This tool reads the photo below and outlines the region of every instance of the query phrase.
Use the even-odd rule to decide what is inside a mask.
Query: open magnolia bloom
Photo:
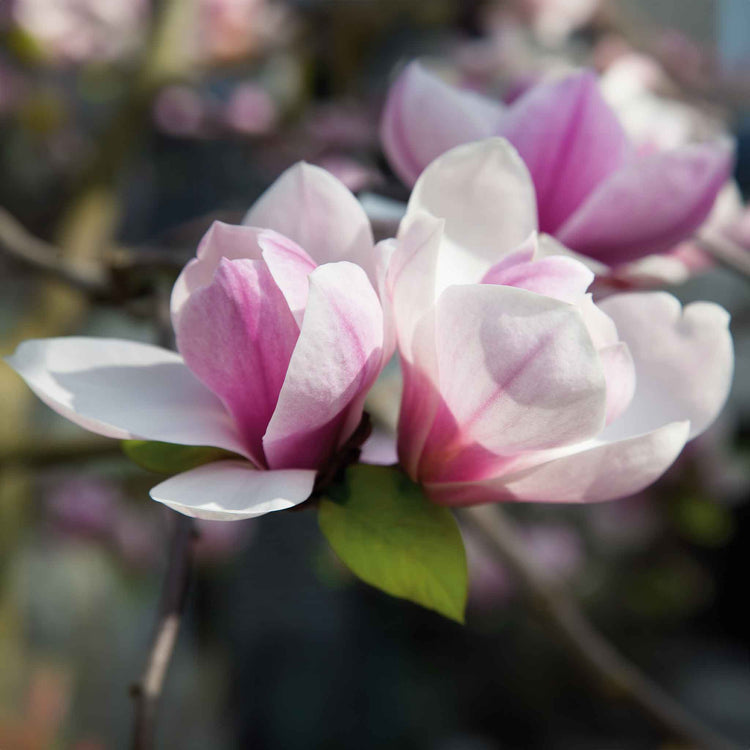
[[[572,250],[612,268],[669,249],[692,234],[708,216],[718,194],[729,178],[734,152],[728,140],[692,144],[646,155],[635,150],[614,112],[603,99],[595,76],[590,73],[575,74],[555,82],[537,85],[508,107],[471,92],[455,89],[423,69],[417,62],[408,66],[391,87],[381,126],[382,145],[395,172],[411,186],[430,162],[453,147],[492,136],[503,136],[516,148],[529,169],[536,191],[539,229],[557,239]]]
[[[731,386],[733,355],[727,312],[712,303],[694,303],[682,310],[677,299],[662,292],[619,294],[596,306],[587,291],[594,274],[546,235],[537,240],[534,193],[526,167],[513,149],[503,139],[490,139],[455,148],[435,161],[418,180],[395,243],[387,277],[404,377],[398,446],[401,465],[439,504],[458,505],[507,500],[578,502],[613,499],[635,493],[657,479],[677,457],[687,440],[701,433],[717,415]]]
[[[294,506],[311,496],[317,472],[326,468],[360,423],[364,399],[390,353],[384,343],[384,318],[379,298],[361,265],[375,267],[373,242],[368,221],[353,195],[324,170],[303,164],[291,168],[265,193],[247,216],[248,227],[214,223],[173,287],[171,312],[179,353],[145,344],[119,340],[76,337],[26,341],[8,360],[40,398],[59,413],[87,429],[112,438],[133,438],[194,446],[213,446],[237,454],[237,460],[220,460],[174,476],[150,490],[153,498],[183,513],[205,519],[236,520]]]
[[[619,56],[609,65],[599,80],[600,92],[617,115],[637,152],[643,155],[685,147],[692,143],[716,140],[727,136],[725,122],[709,107],[700,107],[667,95],[675,90],[675,84],[661,65],[652,58],[640,53],[629,52]],[[741,220],[744,207],[739,186],[731,178],[720,191],[709,214],[695,236],[687,238],[665,253],[647,256],[618,267],[608,280],[618,287],[642,287],[681,283],[714,265],[712,256],[703,249],[701,242],[712,235],[733,240],[732,233]]]

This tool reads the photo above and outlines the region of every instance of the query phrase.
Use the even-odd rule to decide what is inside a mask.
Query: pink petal
[[[370,278],[374,278],[373,236],[368,218],[352,193],[330,173],[319,167],[301,162],[286,170],[252,207],[242,222],[246,225],[272,229],[297,243],[318,264],[348,259],[365,268]]]
[[[439,378],[435,337],[435,309],[433,308],[420,319],[415,329],[408,356],[401,357],[403,384],[397,432],[398,454],[401,465],[412,479],[419,480],[419,467],[425,444],[431,431],[435,416],[442,402],[437,383]]]
[[[179,276],[172,290],[171,309],[173,325],[176,329],[180,309],[192,292],[211,283],[217,266],[223,257],[231,260],[244,258],[257,260],[261,258],[261,249],[258,243],[260,229],[228,224],[215,220],[199,244],[195,258],[188,263]]]
[[[63,416],[90,431],[117,439],[146,439],[188,445],[210,445],[247,455],[232,419],[220,401],[196,379],[178,354],[155,346],[135,342],[100,338],[68,337],[26,341],[6,360],[46,404]]]
[[[692,145],[637,160],[612,175],[597,188],[556,233],[559,240],[576,251],[615,265],[631,261],[643,256],[668,250],[696,230],[709,214],[716,198],[729,176],[733,160],[731,148],[722,143]]]
[[[259,235],[258,243],[262,249],[262,256],[276,284],[284,296],[298,324],[301,325],[308,297],[309,283],[308,276],[315,269],[316,265],[303,249],[286,237],[270,230],[266,230]]]
[[[205,465],[170,478],[151,489],[150,494],[152,498],[185,515],[206,520],[233,521],[256,517],[267,513],[291,508],[306,500],[312,492],[315,480],[315,472],[310,470],[289,469],[276,471],[256,470],[249,464],[237,461],[222,461]]]
[[[351,263],[343,262],[321,266],[310,275],[310,294],[300,335],[274,412],[262,443],[270,466],[274,468],[293,467],[317,468],[355,429],[360,419],[365,395],[383,366],[383,312],[376,294],[362,269]]]
[[[504,109],[501,105],[474,92],[461,90],[448,84],[422,67],[418,62],[412,62],[401,73],[390,89],[381,121],[381,141],[388,160],[394,170],[408,186],[412,186],[429,163],[455,146],[486,138],[494,134]]]
[[[496,132],[509,140],[517,150],[529,169],[535,185],[539,210],[539,224],[542,231],[553,234],[584,201],[600,183],[623,165],[630,154],[628,139],[615,114],[602,98],[595,74],[586,72],[534,87],[510,108]]]
[[[519,452],[557,447],[592,438],[604,425],[606,390],[601,364],[580,316],[573,306],[517,288],[491,285],[449,287],[439,300],[436,324],[439,387],[444,403],[427,442],[420,472],[424,481],[450,473],[449,462],[465,448],[475,444],[498,456],[511,456]]]
[[[492,267],[483,278],[481,283],[513,286],[571,303],[576,303],[583,297],[594,279],[594,273],[581,263],[569,257],[563,256],[551,256],[533,260],[536,242],[535,237],[530,243]]]
[[[567,455],[547,461],[524,471],[508,476],[474,482],[459,482],[427,485],[426,489],[434,501],[444,505],[459,506],[502,501],[563,502],[591,502],[615,499],[635,494],[656,481],[676,459],[687,440],[689,427],[688,422],[675,422],[643,435],[603,444],[576,446]]]
[[[299,332],[298,327],[280,290],[263,261],[221,259],[211,284],[194,292],[181,308],[176,331],[178,347],[189,367],[204,384],[220,397],[232,414],[243,437],[257,463],[264,467],[262,438],[276,405]]]
[[[572,250],[564,245],[551,235],[541,233],[538,237],[538,253],[539,257],[556,256],[560,255],[574,259],[586,266],[597,277],[606,274],[610,271],[609,266]]]
[[[733,349],[731,336],[728,329],[729,316],[719,305],[703,302],[693,303],[682,309],[678,300],[663,291],[615,295],[603,301],[600,305],[616,324],[619,336],[628,345],[634,362],[637,380],[632,403],[625,413],[605,430],[601,439],[617,439],[644,433],[672,422],[690,420],[690,438],[704,431],[717,416],[727,397],[731,383],[733,367]]]
[[[512,147],[504,139],[492,138],[455,148],[441,156],[426,169],[415,185],[407,209],[407,217],[421,211],[445,220],[445,234],[438,263],[437,286],[439,291],[452,284],[478,282],[493,264],[523,243],[536,228],[536,206],[533,186],[527,169]]]

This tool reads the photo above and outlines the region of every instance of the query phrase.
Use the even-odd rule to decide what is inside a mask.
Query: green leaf
[[[357,465],[347,468],[344,482],[329,492],[332,499],[322,498],[319,509],[319,526],[337,555],[362,580],[394,596],[404,598],[438,612],[463,624],[468,584],[466,556],[460,532],[451,511],[430,502],[419,485],[415,484],[398,468],[381,466]]]
[[[230,452],[216,447],[198,446],[187,446],[155,441],[133,440],[123,440],[122,444],[123,450],[128,457],[140,467],[152,472],[173,475],[195,468],[204,464],[216,461],[240,457]]]

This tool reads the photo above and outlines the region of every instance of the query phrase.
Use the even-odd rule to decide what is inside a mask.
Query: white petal
[[[450,85],[426,69],[419,62],[413,62],[406,67],[390,89],[382,117],[380,133],[384,151],[393,169],[407,185],[412,186],[424,168],[434,159],[455,146],[488,137],[496,133],[505,109],[501,104],[469,90],[463,90]]]
[[[602,366],[580,315],[574,306],[518,288],[492,285],[451,286],[439,299],[436,328],[438,368],[441,394],[457,428],[457,437],[468,443],[468,438],[499,455],[556,447],[581,441],[595,436],[605,423],[606,387]]]
[[[245,451],[230,416],[218,398],[195,378],[178,354],[152,345],[122,340],[79,337],[27,340],[6,360],[24,379],[38,397],[60,414],[86,429],[112,438],[125,439],[135,438],[183,444],[216,446],[245,455]]]
[[[334,176],[320,167],[301,162],[286,170],[253,206],[243,220],[244,225],[273,229],[297,243],[318,264],[342,260],[348,260],[362,266],[373,280],[374,261],[373,252],[374,241],[368,218],[354,195]]]
[[[733,349],[731,336],[728,329],[729,317],[724,309],[712,303],[696,302],[682,309],[678,299],[662,291],[615,295],[603,301],[600,306],[614,321],[620,338],[630,348],[636,372],[636,390],[629,408],[604,431],[603,439],[616,439],[641,434],[671,422],[689,420],[691,438],[703,432],[719,413],[727,397],[731,383],[733,367]]]
[[[478,482],[462,482],[430,485],[426,488],[435,501],[447,505],[465,505],[512,500],[534,502],[595,502],[615,499],[635,494],[656,481],[676,459],[687,440],[689,427],[688,422],[675,422],[643,435],[606,443],[594,441],[557,452],[557,457],[523,471]]]
[[[524,242],[537,227],[536,199],[530,174],[517,153],[508,142],[500,138],[492,138],[456,147],[431,163],[417,181],[408,205],[407,216],[418,211],[425,211],[445,220],[445,236],[438,266],[438,291],[452,284],[478,282],[491,266]]]
[[[412,361],[412,340],[416,326],[424,315],[436,303],[436,269],[443,237],[444,222],[425,212],[414,211],[401,224],[394,250],[388,267],[386,285],[389,291],[392,310],[401,356]]]
[[[315,471],[293,469],[272,471],[254,469],[249,463],[238,461],[221,461],[202,466],[170,478],[151,489],[150,494],[152,498],[185,515],[206,520],[233,521],[251,518],[296,506],[308,498],[312,492],[315,479]]]

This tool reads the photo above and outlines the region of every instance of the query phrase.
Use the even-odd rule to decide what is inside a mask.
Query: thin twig
[[[177,639],[187,596],[192,565],[193,531],[193,522],[191,518],[169,511],[174,525],[168,550],[168,566],[162,589],[161,600],[156,629],[149,650],[145,667],[140,680],[132,689],[135,711],[132,741],[132,750],[151,750],[155,745],[158,709],[165,680]]]
[[[29,269],[64,283],[86,295],[92,301],[118,303],[128,301],[131,297],[140,295],[141,291],[130,282],[141,278],[145,272],[179,273],[190,258],[189,251],[147,246],[131,248],[112,248],[101,253],[100,262],[76,263],[69,261],[62,249],[33,235],[14,217],[5,209],[0,206],[0,253]]]
[[[75,265],[66,260],[59,248],[38,238],[29,232],[6,210],[0,207],[0,250],[13,260],[31,269],[42,273],[50,277],[64,282],[91,297],[99,297],[109,293],[105,275],[96,267]]]
[[[511,570],[554,632],[572,655],[611,693],[627,701],[642,712],[662,734],[671,739],[687,742],[689,747],[698,750],[740,750],[740,746],[716,734],[687,713],[680,705],[629,662],[594,628],[572,598],[556,583],[551,582],[547,573],[528,552],[514,524],[498,506],[480,506],[464,510],[462,516],[507,568]]]

